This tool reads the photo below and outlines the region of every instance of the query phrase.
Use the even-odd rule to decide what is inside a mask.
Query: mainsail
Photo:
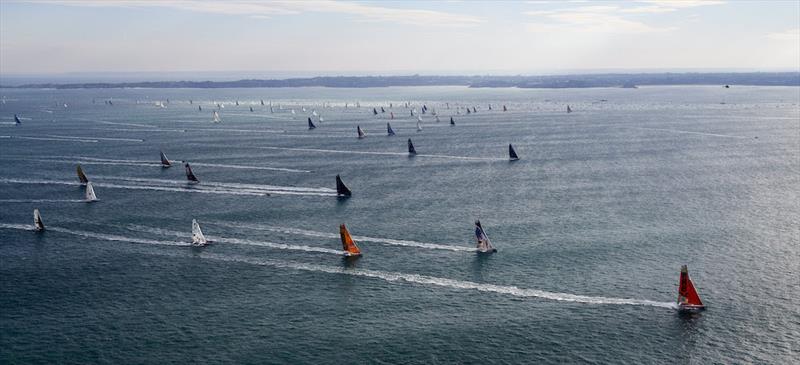
[[[192,221],[192,241],[193,245],[202,246],[206,245],[208,242],[201,230],[198,222],[194,218]]]
[[[409,155],[416,155],[417,153],[415,149],[411,139],[409,138],[407,143],[408,147],[408,151]]]
[[[571,107],[568,105],[567,106],[567,113],[571,113],[572,111]]]
[[[450,125],[455,125],[454,119],[451,115],[450,120]]]
[[[700,310],[705,308],[688,274],[688,269],[687,265],[682,265],[679,280],[679,294],[677,302],[680,310]]]
[[[340,235],[344,252],[345,250],[344,256],[349,257],[361,256],[361,252],[356,243],[352,238],[344,224],[340,224]]]
[[[308,117],[308,129],[311,130],[316,128],[316,127],[312,121],[311,117]]]
[[[519,160],[519,158],[512,145],[510,143],[509,146],[509,157],[511,161]]]
[[[377,115],[378,113],[376,109],[377,108],[373,108],[373,115]]]
[[[160,151],[161,166],[165,168],[171,167],[171,164],[169,160],[163,152],[164,151]]]
[[[366,136],[365,132],[359,127],[361,126],[357,126],[357,128],[358,138],[361,139],[365,138]]]
[[[37,231],[41,231],[45,230],[45,227],[42,220],[40,213],[38,209],[34,209],[33,213],[34,217],[34,229]]]
[[[16,124],[21,124],[21,122],[17,115],[18,114],[14,114],[14,120]]]
[[[387,132],[388,136],[395,136],[395,133],[392,128],[390,124],[391,123],[387,123]]]
[[[98,200],[94,191],[93,186],[91,182],[88,182],[86,186],[85,199],[86,202],[93,202]]]
[[[350,197],[352,194],[350,190],[342,181],[340,177],[337,173],[336,178],[336,184],[337,196],[344,197]]]
[[[475,223],[476,228],[475,229],[475,233],[477,240],[477,251],[481,253],[493,253],[497,251],[493,246],[481,224],[479,220],[476,220]]]
[[[221,122],[221,120],[217,111],[213,111],[213,122],[217,123]]]
[[[507,109],[506,105],[503,105],[503,111],[506,112],[507,110]]]
[[[421,122],[419,119],[417,122],[417,132],[423,131],[422,130]]]
[[[85,174],[84,173],[80,164],[78,164],[77,167],[76,171],[80,181],[83,184],[85,184],[89,182],[89,180]]]
[[[188,162],[186,163],[185,164],[185,170],[187,178],[187,180],[191,183],[199,183],[199,181],[195,175],[194,175],[192,170]]]

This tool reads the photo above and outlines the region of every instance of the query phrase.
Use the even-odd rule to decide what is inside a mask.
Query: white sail
[[[477,251],[483,253],[491,253],[497,251],[493,246],[485,231],[482,227],[481,222],[476,220],[475,224],[476,228],[475,233],[478,243],[477,244]]]
[[[213,111],[213,122],[217,123],[221,122],[221,120],[217,111]]]
[[[93,186],[91,182],[88,182],[86,186],[86,190],[85,197],[86,202],[93,202],[98,200],[94,191]]]
[[[420,121],[417,121],[417,130],[418,132],[422,131],[422,127]]]
[[[192,243],[195,245],[200,245],[198,246],[206,245],[207,241],[205,237],[202,232],[198,222],[194,219],[192,221]]]
[[[45,229],[40,213],[38,209],[34,209],[33,216],[34,214],[34,229],[37,231],[41,231]]]

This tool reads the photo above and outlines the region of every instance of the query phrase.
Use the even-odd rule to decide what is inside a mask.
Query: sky
[[[529,74],[568,72],[584,70],[800,70],[800,0],[770,1],[718,0],[544,1],[290,1],[118,0],[32,1],[0,0],[0,75],[35,74],[129,72],[212,72],[245,71],[255,77],[265,74],[307,75],[410,74]]]

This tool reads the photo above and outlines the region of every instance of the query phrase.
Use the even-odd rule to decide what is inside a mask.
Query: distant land
[[[123,82],[67,83],[39,83],[14,86],[1,86],[7,88],[89,89],[128,88],[260,88],[307,87],[358,88],[404,86],[466,86],[474,88],[495,88],[506,87],[529,88],[554,88],[633,87],[653,85],[741,85],[764,86],[800,86],[800,72],[748,72],[744,73],[646,73],[628,74],[622,73],[526,76],[431,76],[418,75],[402,76],[330,76],[277,79],[245,79],[233,81],[157,81]]]

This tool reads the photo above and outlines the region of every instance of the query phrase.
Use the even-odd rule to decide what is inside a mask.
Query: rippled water
[[[88,90],[0,90],[0,300],[0,363],[153,363],[176,362],[321,363],[513,363],[608,362],[631,363],[787,363],[797,359],[800,340],[799,266],[800,222],[800,88],[711,86],[549,90],[477,89],[450,87],[354,89]],[[679,267],[685,263],[708,309],[699,315],[680,315],[674,309]],[[500,252],[490,256],[475,255],[471,222],[479,217]],[[365,255],[356,261],[343,261],[338,238],[339,223],[347,223]],[[189,186],[179,165],[165,170],[158,165],[159,149],[174,161],[189,160],[201,184]],[[74,170],[79,162],[92,180],[100,202],[86,204]],[[442,123],[425,113],[420,133],[404,102],[436,108]],[[202,248],[189,247],[191,220],[197,218],[213,245]],[[351,187],[352,199],[336,199],[334,177],[338,174]],[[41,209],[47,232],[32,232],[32,209]],[[314,110],[325,119],[309,132],[306,119]],[[221,124],[211,124],[214,103],[223,103]],[[513,143],[522,160],[507,161],[507,144]],[[409,158],[405,139],[412,138],[419,155]],[[456,113],[458,106],[477,106],[476,114]],[[386,121],[390,121],[398,136],[386,137]],[[356,139],[356,125],[366,130],[367,139]],[[373,117],[372,108],[382,106],[388,111]],[[13,126],[13,114],[20,115],[23,125]]]

